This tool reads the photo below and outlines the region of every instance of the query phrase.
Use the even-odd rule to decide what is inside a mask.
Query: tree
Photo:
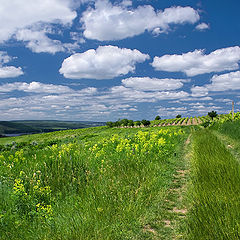
[[[120,119],[121,126],[128,126],[128,124],[129,120],[127,119],[122,119],[121,121]]]
[[[110,121],[105,123],[107,124],[106,125],[111,128],[114,126],[114,123]]]
[[[150,125],[150,121],[144,119],[140,122],[145,126],[149,126]]]
[[[134,123],[133,120],[128,120],[128,126],[132,127],[133,125],[134,127]]]
[[[141,124],[141,122],[140,121],[136,121],[135,124],[136,126],[140,126]]]
[[[210,111],[212,112],[208,112],[208,116],[211,117],[212,121],[214,117],[218,117],[216,116],[218,115],[216,111]]]
[[[176,117],[177,118],[181,118],[182,117],[179,113]]]
[[[160,120],[161,118],[159,115],[155,117],[155,120]]]
[[[120,127],[121,125],[121,124],[120,120],[119,120],[115,122],[114,125],[116,127]]]

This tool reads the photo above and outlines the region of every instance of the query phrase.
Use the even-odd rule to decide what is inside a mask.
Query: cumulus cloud
[[[21,75],[23,75],[23,71],[22,71],[21,67],[7,66],[3,66],[6,64],[12,60],[12,59],[6,52],[0,51],[0,78],[12,78],[17,77]]]
[[[192,93],[192,97],[203,97],[208,95],[208,89],[204,87],[199,86],[195,86],[191,88]]]
[[[225,103],[232,103],[232,100],[230,99],[224,98],[222,99],[215,99],[215,101]]]
[[[89,39],[94,39],[102,41],[111,40],[118,40],[138,35],[146,31],[157,31],[153,29],[158,29],[158,32],[167,32],[169,29],[171,24],[183,24],[188,23],[192,24],[198,21],[200,17],[197,11],[190,7],[179,7],[181,6],[167,8],[163,11],[159,10],[155,11],[151,5],[140,6],[135,9],[131,7],[130,1],[125,1],[121,4],[117,5],[113,5],[109,0],[98,0],[95,4],[95,8],[89,8],[84,12],[80,21],[83,25],[84,31],[84,36]]]
[[[40,93],[64,93],[73,91],[69,88],[69,87],[61,85],[45,84],[38,82],[33,82],[29,83],[23,82],[15,82],[13,83],[9,83],[1,85],[0,86],[0,92],[10,92],[15,90],[27,92]]]
[[[189,112],[192,112],[196,114],[197,113],[203,115],[207,114],[209,111],[218,110],[218,113],[222,113],[221,112],[222,107],[208,104],[209,105],[197,103],[193,103],[195,104],[192,104],[191,109],[190,108]]]
[[[27,48],[28,48],[33,52],[38,53],[42,53],[42,52],[54,54],[57,52],[69,51],[71,52],[80,46],[77,44],[80,42],[76,40],[75,39],[75,43],[62,43],[62,42],[58,40],[54,40],[48,37],[48,34],[52,34],[53,33],[51,28],[40,29],[38,28],[34,28],[30,29],[22,29],[17,31],[15,35],[16,40],[25,42]]]
[[[23,72],[21,68],[19,66],[18,68],[11,66],[7,67],[0,67],[0,78],[12,78],[17,77],[24,74],[23,73]]]
[[[54,54],[57,52],[63,51],[65,50],[61,42],[57,40],[53,40],[48,37],[47,36],[45,31],[35,31],[28,29],[20,29],[16,34],[16,39],[20,41],[25,41],[26,43],[26,47],[30,49],[34,52],[38,53],[42,52],[46,52]]]
[[[59,23],[64,25],[72,23],[73,19],[77,16],[76,12],[72,9],[73,5],[71,0],[35,0],[24,0],[24,4],[22,1],[14,0],[8,1],[0,0],[0,42],[8,40],[15,34],[17,30],[26,28],[32,25],[39,23]]]
[[[161,116],[170,117],[174,117],[179,114],[187,114],[188,112],[188,111],[187,107],[162,107],[161,105],[161,107],[157,109],[157,114],[159,114]]]
[[[76,18],[77,14],[75,10],[80,4],[87,1],[59,0],[43,0],[45,1],[37,0],[32,1],[30,0],[25,0],[24,3],[17,0],[9,1],[0,0],[0,44],[11,39],[15,39],[18,41],[23,41],[27,48],[37,53],[42,52],[47,52],[53,54],[62,51],[71,50],[77,47],[76,44],[68,43],[64,44],[57,40],[52,39],[47,35],[55,33],[59,34],[56,26],[60,25],[63,27],[67,27],[71,26],[73,20]],[[51,30],[55,28],[56,32]]]
[[[210,91],[218,91],[235,90],[239,90],[240,88],[240,71],[235,71],[237,72],[232,72],[224,74],[218,75],[214,75],[211,80],[211,84],[210,85],[206,85],[209,90]]]
[[[203,31],[210,28],[211,27],[207,24],[205,23],[201,23],[197,25],[196,28],[197,30],[202,31]]]
[[[211,79],[211,84],[205,86],[210,91],[220,91],[235,90],[239,90],[240,88],[240,71],[235,71],[237,72],[232,72],[224,74],[218,75],[214,75]]]
[[[131,88],[127,88],[123,86],[116,86],[111,88],[111,97],[122,99],[126,101],[143,102],[155,102],[159,100],[181,99],[187,97],[190,95],[186,92],[182,91],[177,92],[171,91],[163,91],[149,92],[136,90]]]
[[[215,75],[211,78],[210,83],[211,84],[206,84],[202,86],[195,86],[191,88],[192,92],[192,96],[196,97],[209,95],[208,94],[208,92],[215,92],[219,91],[219,92],[223,91],[234,90],[239,90],[240,88],[240,71],[235,71],[237,72],[232,72],[224,74],[219,75]],[[226,101],[230,99],[225,99],[225,101]]]
[[[188,81],[184,79],[167,79],[169,78],[163,79],[154,78],[144,77],[132,77],[130,78],[124,79],[122,80],[122,84],[126,87],[128,87],[133,88],[137,90],[150,91],[154,91],[173,90],[178,89],[182,87],[183,86],[183,82]]]
[[[115,46],[99,46],[96,50],[92,49],[82,53],[77,53],[72,55],[64,60],[60,69],[59,72],[65,76],[63,77],[74,79],[80,79],[84,78],[91,79],[111,79],[118,76],[124,75],[130,72],[134,72],[136,63],[140,63],[144,61],[150,57],[146,54],[144,54],[139,51],[135,49],[134,50],[123,48],[119,48]]]
[[[178,72],[183,72],[187,74],[187,76],[193,76],[206,73],[215,72],[220,72],[226,70],[235,70],[239,68],[238,62],[240,61],[240,49],[239,45],[234,47],[231,47],[219,49],[208,54],[204,54],[204,50],[197,50],[179,55],[165,55],[161,57],[154,57],[154,61],[153,61],[152,65],[155,69],[159,71]]]
[[[213,98],[208,96],[204,97],[194,97],[191,96],[181,99],[181,101],[212,101],[213,99]]]

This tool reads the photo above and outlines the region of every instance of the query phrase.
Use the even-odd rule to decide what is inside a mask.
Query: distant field
[[[240,238],[239,212],[240,172],[240,138],[238,133],[240,128],[240,121],[232,121],[225,117],[217,119],[210,123],[207,129],[197,125],[152,127],[138,128],[119,128],[97,127],[5,138],[0,138],[0,235],[2,240],[13,239],[64,239],[68,240],[77,239],[84,240],[155,239],[201,239],[231,239],[236,240]]]
[[[75,129],[91,127],[96,126],[102,126],[106,124],[102,122],[90,122],[84,121],[86,122],[70,121],[41,121],[35,120],[33,121],[0,121],[0,134],[5,135],[3,134],[8,134],[29,133],[35,133],[50,132],[60,130]]]

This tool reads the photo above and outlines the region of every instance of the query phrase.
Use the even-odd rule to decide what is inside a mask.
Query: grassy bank
[[[208,130],[198,130],[193,136],[193,152],[191,166],[192,170],[191,174],[192,188],[190,193],[192,205],[192,207],[188,215],[188,239],[196,239],[200,240],[213,239],[231,239],[231,240],[240,238],[240,211],[239,213],[240,205],[239,199],[240,193],[240,168],[239,164],[236,160],[226,148],[222,142]]]
[[[60,133],[62,141],[52,145],[44,146],[44,140],[50,141],[49,137],[37,135],[39,141],[42,145],[25,145],[23,149],[13,148],[2,152],[0,158],[0,192],[0,231],[1,239],[105,239],[152,239],[156,238],[167,239],[172,239],[172,229],[164,227],[164,221],[169,215],[168,209],[166,209],[165,200],[172,182],[174,173],[181,163],[179,162],[186,136],[181,127],[161,128],[130,129],[113,129],[99,128],[99,132],[95,129],[87,133],[87,130],[67,131],[64,138],[64,132]],[[34,140],[32,135],[30,140]]]
[[[218,132],[231,138],[234,140],[236,140],[240,141],[240,121],[238,120],[234,120],[236,121],[229,121],[225,122],[222,124],[218,125],[218,127],[216,129]]]

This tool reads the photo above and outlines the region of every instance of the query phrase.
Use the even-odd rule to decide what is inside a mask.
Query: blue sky
[[[156,115],[166,118],[174,117],[178,114],[185,116],[201,116],[212,110],[222,113],[229,113],[233,99],[238,111],[240,103],[240,48],[239,44],[240,30],[239,0],[204,1],[182,0],[117,0],[113,1],[105,0],[97,1],[85,0],[14,0],[10,1],[0,0],[0,120],[50,119],[63,120],[115,121],[121,117],[135,120],[154,119]]]

